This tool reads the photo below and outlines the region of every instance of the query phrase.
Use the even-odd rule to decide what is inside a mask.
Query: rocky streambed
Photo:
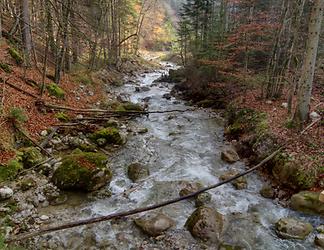
[[[149,205],[188,194],[202,187],[217,183],[245,170],[246,166],[230,148],[224,137],[224,120],[212,111],[207,109],[196,109],[188,112],[191,107],[169,95],[174,84],[155,81],[167,70],[154,72],[142,74],[135,79],[126,80],[126,84],[117,88],[107,87],[109,92],[115,92],[121,101],[128,101],[141,104],[151,111],[160,110],[188,110],[183,112],[153,114],[119,122],[118,126],[122,135],[121,141],[127,138],[127,143],[118,149],[109,151],[108,163],[112,173],[105,181],[111,180],[110,185],[90,194],[78,193],[60,193],[55,186],[44,179],[44,183],[27,184],[38,188],[26,190],[31,200],[24,203],[25,208],[15,215],[15,220],[19,222],[19,216],[32,220],[26,227],[33,224],[33,229],[48,225],[58,225],[62,223],[103,215]],[[302,214],[281,206],[279,200],[266,199],[259,194],[265,183],[258,175],[252,174],[235,182],[203,194],[194,199],[164,207],[156,211],[131,217],[66,230],[38,237],[22,244],[29,249],[275,249],[317,249],[313,241],[320,242],[324,238],[313,229],[324,223],[323,218]],[[54,197],[54,202],[43,204],[47,200],[46,191]],[[174,66],[166,64],[166,68]],[[288,217],[299,219],[286,219]]]

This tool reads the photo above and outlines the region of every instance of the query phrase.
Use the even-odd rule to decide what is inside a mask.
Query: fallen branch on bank
[[[51,154],[44,148],[28,135],[18,127],[19,126],[14,125],[14,128],[25,137],[31,142],[44,153],[50,157],[52,158],[56,158]]]
[[[0,82],[4,82],[3,83],[5,82],[5,84],[14,89],[24,94],[34,98],[36,99],[40,98],[39,97],[25,90],[24,90],[21,88],[13,84],[8,82],[7,80],[6,82],[1,78],[0,77]]]
[[[275,151],[270,155],[258,164],[252,168],[227,180],[218,183],[202,189],[194,193],[185,196],[162,202],[163,203],[156,204],[149,206],[135,209],[122,212],[117,212],[109,215],[72,222],[57,226],[44,228],[38,231],[27,233],[22,234],[15,237],[10,238],[5,242],[10,243],[16,241],[26,240],[33,237],[38,236],[52,232],[58,231],[71,228],[78,227],[83,225],[87,225],[119,218],[127,217],[133,215],[153,210],[176,203],[193,198],[198,195],[202,193],[218,187],[231,182],[241,177],[253,172],[263,166],[272,159],[280,152],[282,148]]]

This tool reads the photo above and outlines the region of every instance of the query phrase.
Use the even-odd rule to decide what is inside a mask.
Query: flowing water
[[[55,213],[62,215],[62,219],[74,220],[110,214],[114,212],[127,210],[152,204],[178,197],[180,183],[184,181],[199,182],[206,186],[217,183],[220,175],[229,170],[235,169],[241,171],[245,171],[245,165],[241,161],[230,166],[221,160],[220,153],[226,143],[223,136],[223,121],[217,114],[206,108],[182,113],[162,114],[152,114],[139,118],[131,122],[135,127],[148,128],[148,133],[130,136],[126,145],[111,158],[110,164],[114,172],[113,180],[109,187],[112,192],[112,197],[62,208],[58,207]],[[306,241],[282,240],[276,236],[273,226],[278,219],[288,216],[296,216],[310,222],[315,226],[322,222],[319,217],[305,216],[281,207],[276,201],[265,199],[258,194],[263,182],[256,174],[252,174],[247,177],[248,181],[248,188],[244,190],[236,190],[230,183],[210,192],[212,199],[211,205],[228,218],[228,227],[222,239],[226,242],[241,246],[245,249],[315,249],[313,242],[314,235],[310,236]],[[148,246],[151,240],[136,228],[132,222],[133,218],[100,223],[95,225],[66,230],[42,237],[42,242],[46,242],[44,246],[56,249],[153,249],[153,247],[143,248],[143,241],[147,242]],[[128,83],[115,91],[129,94],[131,101],[140,103],[147,97],[149,110],[155,110],[188,109],[184,102],[175,99],[167,100],[162,96],[170,92],[173,85],[153,82],[167,71],[160,71],[139,76],[136,83]],[[175,235],[181,235],[181,248],[179,240],[169,244],[169,249],[204,249],[202,244],[193,239],[184,228],[185,221],[195,209],[194,203],[190,201],[185,201],[159,209],[177,222],[176,226],[170,234]],[[127,178],[127,166],[134,162],[139,162],[148,166],[151,174],[146,180],[135,185]],[[149,87],[149,91],[135,92],[135,86]],[[156,243],[156,249],[164,249],[158,247],[160,243]],[[206,249],[215,249],[211,245]]]

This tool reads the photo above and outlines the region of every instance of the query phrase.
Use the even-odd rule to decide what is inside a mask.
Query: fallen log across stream
[[[181,113],[193,111],[197,110],[197,108],[186,109],[182,110],[181,109],[167,110],[145,111],[147,110],[139,111],[130,110],[128,111],[120,111],[101,109],[83,109],[64,106],[47,103],[44,102],[40,100],[39,99],[36,103],[37,106],[54,110],[70,111],[71,112],[81,114],[94,114],[98,115],[101,114],[111,116],[123,116],[138,115],[159,114],[168,113],[172,113],[176,112]]]
[[[214,189],[223,185],[231,182],[241,177],[249,174],[255,171],[263,166],[277,155],[282,149],[281,147],[275,151],[258,164],[248,170],[233,177],[229,179],[207,187],[203,188],[198,191],[188,195],[170,200],[165,201],[158,204],[154,204],[149,206],[135,209],[126,211],[113,213],[106,216],[103,216],[71,222],[57,226],[49,227],[42,229],[38,231],[21,234],[6,240],[6,243],[10,243],[24,240],[38,236],[53,232],[71,228],[107,221],[114,219],[117,219],[145,212],[153,210],[176,203],[193,198],[198,195],[204,192]]]

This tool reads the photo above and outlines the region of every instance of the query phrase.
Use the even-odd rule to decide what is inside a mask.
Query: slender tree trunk
[[[2,12],[3,4],[3,0],[0,0],[0,40],[2,37]]]
[[[297,101],[297,105],[296,110],[294,116],[294,121],[301,127],[303,122],[305,122],[308,118],[309,111],[312,91],[312,87],[315,69],[316,60],[322,21],[324,4],[324,0],[315,0],[313,5],[309,22],[308,40],[307,43],[306,50],[301,76],[299,82],[299,89]]]
[[[29,66],[31,65],[30,56],[31,58],[32,46],[31,32],[30,25],[30,20],[29,5],[28,0],[21,0],[20,5],[21,3],[21,9],[22,17],[21,21],[22,35],[23,45],[24,43],[25,61],[26,65]]]

